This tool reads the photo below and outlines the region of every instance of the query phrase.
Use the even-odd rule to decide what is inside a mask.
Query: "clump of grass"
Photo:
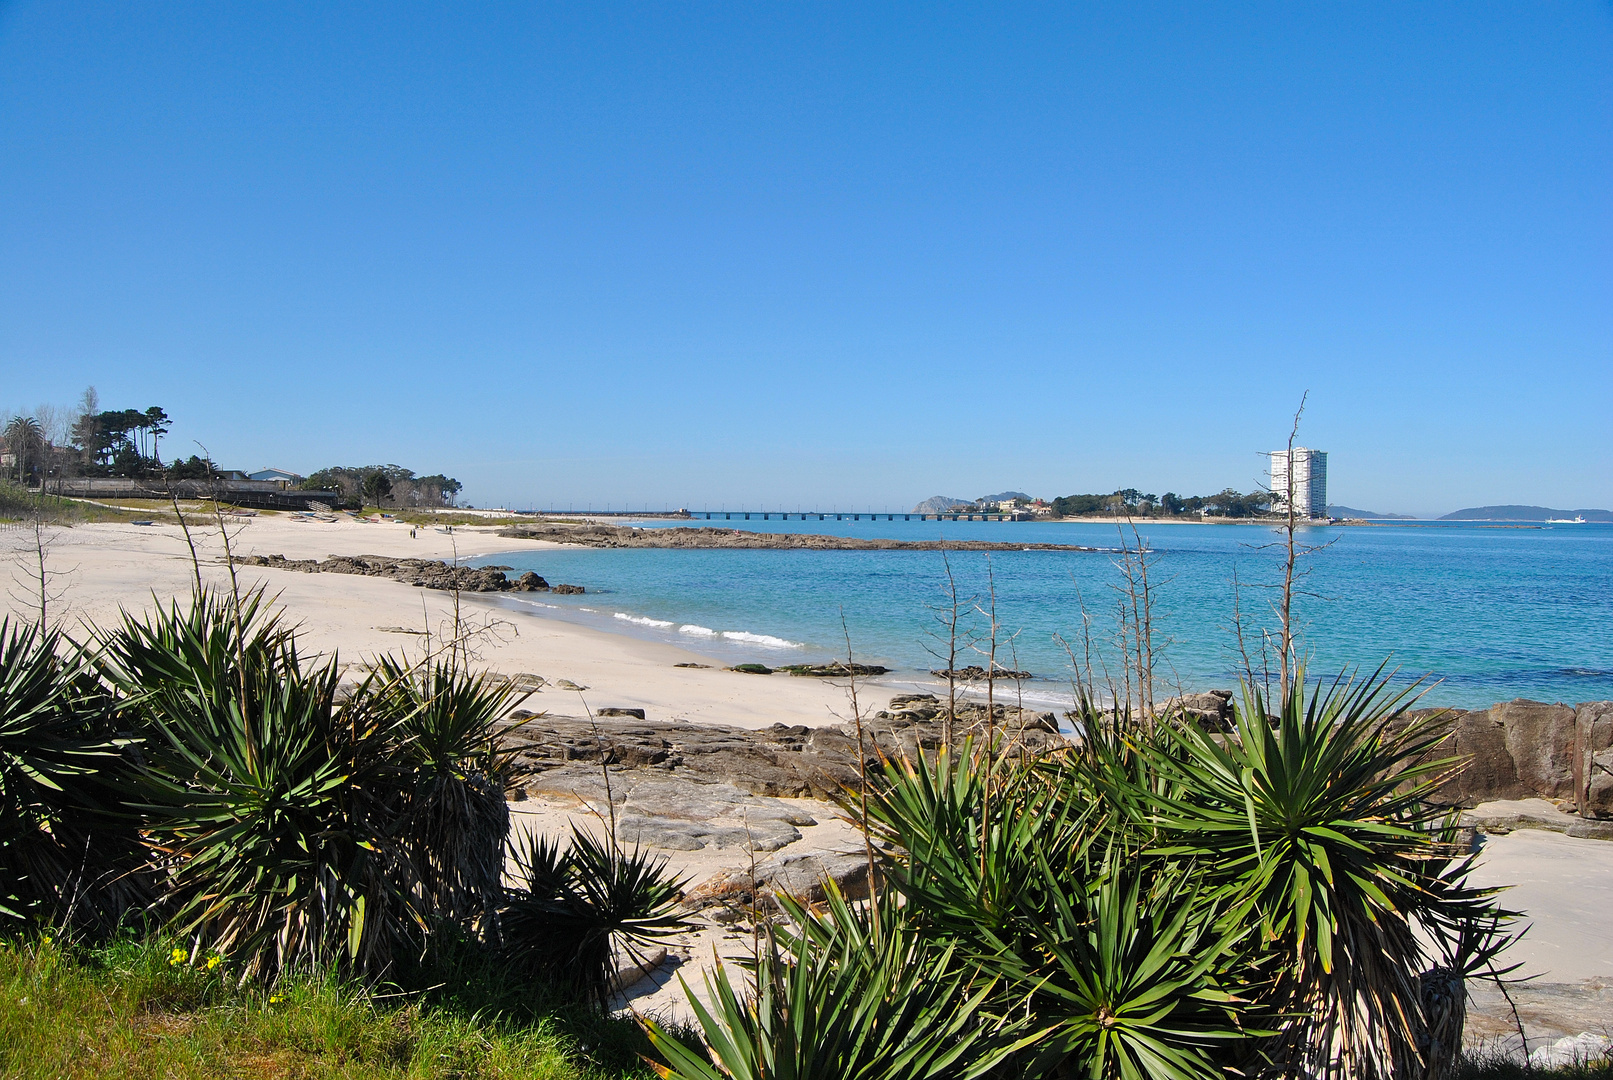
[[[1547,1069],[1532,1067],[1518,1059],[1502,1053],[1483,1050],[1462,1055],[1449,1075],[1450,1080],[1535,1080],[1539,1078],[1552,1078],[1556,1080],[1606,1080],[1613,1077],[1613,1058]]]
[[[121,939],[96,949],[82,949],[46,938],[0,943],[0,1075],[19,1078],[70,1077],[186,1078],[237,1075],[445,1078],[504,1077],[587,1080],[651,1075],[636,1059],[644,1043],[630,1022],[543,1008],[557,1004],[545,988],[519,985],[466,955],[454,970],[433,972],[446,985],[432,994],[374,991],[329,977],[299,975],[271,989],[238,987],[229,963],[166,941]]]

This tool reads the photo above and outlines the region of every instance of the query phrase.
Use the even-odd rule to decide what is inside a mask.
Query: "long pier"
[[[681,510],[676,511],[588,510],[550,510],[516,511],[521,514],[541,517],[618,518],[650,518],[680,520],[735,521],[767,520],[870,521],[1035,521],[1034,515],[1022,513],[967,511],[932,513],[805,511]]]

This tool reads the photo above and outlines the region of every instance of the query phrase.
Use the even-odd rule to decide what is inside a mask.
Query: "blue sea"
[[[1427,680],[1431,704],[1473,708],[1519,697],[1568,703],[1613,698],[1613,525],[1430,524],[1306,527],[1299,540],[1323,547],[1305,558],[1294,615],[1311,675],[1389,664],[1401,681]],[[578,549],[508,553],[479,560],[586,587],[585,596],[509,595],[499,601],[517,612],[673,643],[727,663],[754,661],[772,666],[845,657],[847,632],[858,662],[879,663],[922,681],[929,669],[944,666],[948,580],[940,553],[923,551]],[[1241,668],[1233,615],[1236,590],[1249,640],[1279,625],[1273,608],[1282,571],[1281,531],[1258,525],[1150,523],[1137,528],[1150,554],[1160,678],[1190,691],[1234,686]],[[1093,641],[1118,673],[1114,642],[1124,580],[1112,553],[1014,551],[950,554],[954,576],[972,611],[964,620],[983,635],[994,584],[1000,663],[1035,673],[1026,696],[1050,702],[1068,699],[1071,664],[1060,638],[1081,651],[1084,609]],[[748,520],[734,526],[766,532],[812,532],[845,536],[1059,543],[1118,549],[1122,538],[1116,526],[1087,523]],[[975,653],[960,657],[960,665],[984,661]]]

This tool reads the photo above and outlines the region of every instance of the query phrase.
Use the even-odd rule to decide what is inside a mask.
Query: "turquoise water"
[[[1403,677],[1439,679],[1428,701],[1467,708],[1518,697],[1571,702],[1613,698],[1613,526],[1499,527],[1465,524],[1450,526],[1320,527],[1302,531],[1305,544],[1331,544],[1309,558],[1296,609],[1300,638],[1315,673],[1390,661]],[[917,675],[940,665],[930,651],[946,648],[934,606],[946,603],[944,566],[938,552],[910,552],[565,549],[497,555],[479,561],[534,570],[551,581],[585,585],[586,596],[503,597],[511,609],[682,645],[726,662],[796,663],[846,655],[842,615],[858,659]],[[1258,525],[1151,524],[1139,530],[1155,558],[1150,572],[1156,593],[1156,630],[1165,641],[1159,670],[1167,681],[1191,690],[1233,686],[1240,666],[1232,623],[1235,572],[1249,629],[1276,628],[1271,606],[1281,571],[1280,532]],[[1092,618],[1094,640],[1111,655],[1121,578],[1113,555],[1071,552],[952,553],[959,591],[987,606],[988,570],[995,583],[1000,638],[998,661],[1036,673],[1033,696],[1055,698],[1068,683],[1070,664],[1056,634],[1080,648],[1083,604]],[[745,529],[907,539],[932,538],[1067,543],[1117,548],[1121,539],[1115,527],[1095,524],[750,521]],[[976,613],[972,625],[983,632],[987,621]]]

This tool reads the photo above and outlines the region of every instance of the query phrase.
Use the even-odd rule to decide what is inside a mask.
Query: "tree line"
[[[64,408],[41,404],[30,414],[14,413],[4,418],[5,476],[27,486],[36,486],[47,477],[149,477],[173,472],[173,467],[164,467],[160,453],[161,438],[171,429],[171,418],[161,406],[102,410],[96,390],[90,386],[74,407]]]
[[[1229,487],[1216,494],[1183,496],[1168,491],[1162,496],[1129,488],[1106,494],[1077,494],[1055,498],[1051,503],[1055,517],[1075,517],[1087,515],[1107,515],[1156,518],[1200,515],[1233,518],[1263,517],[1271,511],[1272,497],[1269,492],[1258,490],[1245,494]]]
[[[344,507],[357,510],[366,505],[404,507],[431,507],[450,506],[463,486],[460,482],[441,473],[417,477],[413,471],[394,464],[361,466],[333,466],[319,470],[307,477],[299,486],[302,490],[335,491],[342,493]]]

